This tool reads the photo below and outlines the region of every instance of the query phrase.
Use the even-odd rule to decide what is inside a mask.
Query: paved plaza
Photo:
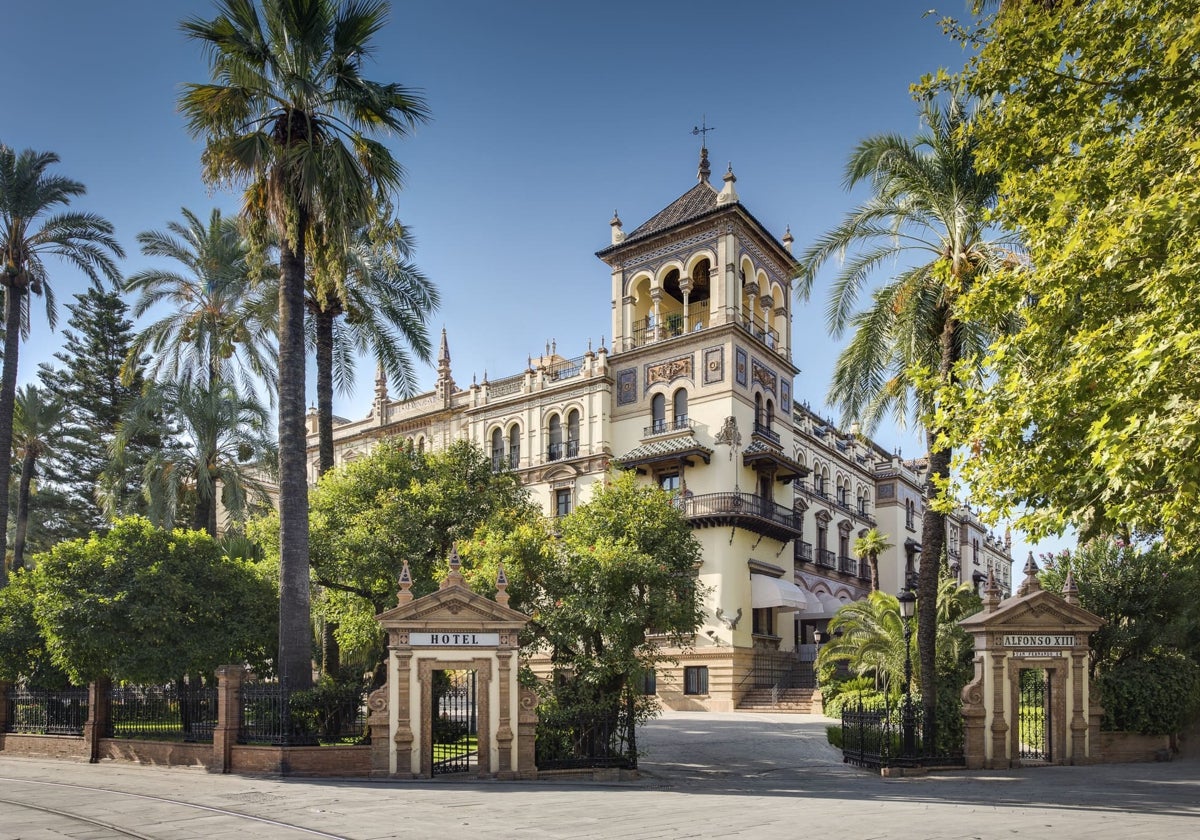
[[[1164,839],[1200,837],[1200,761],[1193,759],[1165,763],[939,773],[917,778],[888,779],[844,765],[825,739],[826,719],[803,715],[669,713],[642,729],[642,774],[637,782],[605,783],[554,780],[531,783],[466,782],[449,779],[406,783],[357,780],[307,780],[211,775],[201,770],[0,758],[0,838],[153,838],[157,840],[200,838],[528,838],[1012,838]]]

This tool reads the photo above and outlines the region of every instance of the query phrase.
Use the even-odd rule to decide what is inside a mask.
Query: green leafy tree
[[[568,719],[587,712],[611,724],[599,729],[614,736],[624,731],[630,758],[636,756],[636,723],[656,710],[630,680],[666,660],[663,647],[687,648],[703,619],[704,588],[696,576],[703,552],[672,494],[653,485],[638,482],[634,473],[625,471],[596,486],[591,499],[557,521],[561,537],[554,549],[531,556],[525,573],[535,614],[533,648],[549,653],[557,672],[546,706],[549,724],[562,711]]]
[[[337,640],[347,660],[374,667],[382,653],[379,627],[373,616],[396,605],[397,580],[404,562],[409,562],[414,581],[413,592],[417,597],[433,592],[453,544],[458,543],[469,566],[476,558],[485,563],[479,540],[490,541],[541,519],[541,513],[513,472],[493,472],[489,456],[467,441],[454,442],[447,450],[416,454],[399,439],[384,440],[369,453],[324,475],[311,495],[312,575],[322,594],[317,606],[323,619],[337,624]],[[268,553],[277,556],[278,546],[268,535],[275,521],[271,516],[252,525],[251,536],[263,540]],[[467,570],[485,592],[489,583]]]
[[[0,375],[0,499],[9,499],[15,395],[19,360],[20,340],[29,335],[31,295],[43,296],[50,328],[56,325],[56,308],[45,258],[52,255],[73,265],[98,284],[104,277],[115,283],[120,275],[113,257],[124,257],[110,223],[96,214],[78,211],[52,212],[87,191],[83,184],[48,171],[60,160],[54,153],[26,150],[19,153],[0,143],[0,256],[3,262],[0,281],[5,297],[3,363]],[[0,516],[0,550],[7,547],[7,516]],[[0,587],[7,583],[7,563],[0,561]]]
[[[1104,728],[1172,735],[1184,730],[1200,713],[1200,571],[1193,556],[1172,554],[1163,544],[1134,545],[1121,538],[1103,537],[1088,541],[1073,552],[1063,552],[1050,558],[1040,577],[1044,588],[1060,592],[1068,572],[1073,575],[1081,605],[1106,620],[1100,629],[1092,635],[1090,672],[1105,711]]]
[[[217,538],[217,502],[234,522],[242,522],[254,506],[266,507],[270,505],[269,480],[276,462],[275,446],[269,432],[269,413],[254,397],[241,394],[232,384],[219,382],[213,386],[202,384],[157,383],[150,386],[142,399],[132,407],[114,442],[113,470],[124,471],[123,452],[126,443],[158,425],[165,416],[178,426],[179,446],[155,453],[145,461],[143,480],[151,520],[163,527],[174,528],[177,513],[185,497],[193,510],[192,528],[206,530],[210,537]]]
[[[14,682],[23,679],[32,685],[42,688],[60,688],[69,684],[68,676],[52,663],[44,637],[34,615],[36,596],[32,575],[28,569],[15,569],[8,586],[0,590],[0,680]]]
[[[304,309],[306,252],[310,224],[324,222],[327,247],[343,253],[353,230],[365,222],[400,184],[401,169],[389,150],[371,135],[386,130],[402,136],[428,116],[422,97],[398,84],[373,82],[362,75],[364,61],[371,53],[371,39],[385,24],[387,5],[377,0],[342,2],[331,0],[219,0],[215,19],[191,18],[182,23],[185,34],[203,44],[210,62],[212,83],[185,85],[180,104],[193,136],[204,139],[203,170],[209,183],[246,186],[243,209],[259,242],[271,228],[279,250],[279,388],[280,668],[283,678],[301,689],[311,684],[308,511]]]
[[[333,390],[349,391],[353,387],[356,354],[367,354],[379,360],[385,376],[395,384],[403,397],[414,392],[417,382],[410,348],[419,360],[429,362],[431,351],[427,321],[439,302],[439,293],[411,260],[413,241],[410,230],[394,220],[359,229],[345,254],[313,265],[305,295],[316,358],[319,472],[323,474],[333,467]]]
[[[143,329],[129,350],[129,359],[136,362],[148,354],[152,360],[148,375],[185,384],[194,382],[210,388],[220,382],[237,382],[245,393],[254,393],[256,376],[263,381],[274,400],[275,311],[277,301],[264,284],[252,283],[248,246],[237,221],[214,208],[206,225],[187,208],[181,209],[184,222],[169,221],[166,231],[141,232],[137,237],[145,256],[169,258],[183,267],[183,271],[159,268],[144,269],[126,278],[125,291],[139,294],[132,313],[139,318],[152,308],[166,306],[167,313]]]
[[[1004,105],[979,123],[980,164],[1003,175],[996,219],[1027,237],[1029,264],[1024,270],[998,273],[973,288],[963,302],[975,318],[992,319],[1018,311],[1020,328],[998,338],[984,357],[985,378],[947,400],[953,439],[975,443],[961,461],[962,478],[980,503],[1037,538],[1073,526],[1085,537],[1109,533],[1165,534],[1175,548],[1200,546],[1200,436],[1196,435],[1200,387],[1200,309],[1194,280],[1200,245],[1200,151],[1194,139],[1200,112],[1200,34],[1195,3],[1184,0],[1098,0],[1085,3],[1004,3],[976,29],[960,28],[958,34],[982,47],[964,75],[980,96],[1002,95]]]
[[[120,421],[140,396],[144,384],[143,361],[127,365],[129,382],[122,381],[122,366],[126,364],[133,339],[132,323],[126,316],[128,308],[117,293],[90,287],[66,306],[70,313],[62,350],[55,354],[56,365],[41,364],[37,375],[45,388],[68,407],[68,418],[55,450],[44,459],[37,507],[31,514],[34,521],[28,547],[35,554],[64,539],[80,538],[108,526],[108,518],[99,501],[104,497],[119,516],[145,512],[140,488],[144,462],[153,453],[172,446],[169,427],[165,423],[125,443],[125,472],[118,474],[108,471],[109,455]]]
[[[884,552],[893,547],[882,533],[873,527],[860,537],[856,539],[853,548],[855,553],[859,558],[868,562],[870,570],[870,587],[872,592],[879,590],[879,556]]]
[[[135,517],[116,521],[109,533],[61,543],[40,557],[32,575],[36,591],[35,616],[54,664],[66,672],[77,685],[105,676],[140,683],[166,682],[188,674],[210,674],[220,665],[241,661],[263,669],[274,650],[275,596],[271,586],[252,565],[225,557],[211,537],[200,531],[165,531],[154,528],[148,520]]]
[[[921,631],[918,640],[926,730],[935,728],[936,668],[935,608],[938,579],[944,565],[947,503],[943,495],[949,480],[952,449],[938,405],[937,390],[976,375],[959,360],[975,357],[987,345],[989,325],[964,316],[960,296],[1013,257],[1014,241],[989,228],[989,215],[996,199],[998,176],[977,169],[975,135],[968,103],[955,95],[943,105],[927,101],[921,115],[926,128],[912,140],[891,134],[868,138],[855,149],[847,165],[845,181],[848,189],[866,181],[872,195],[800,256],[799,293],[809,295],[819,271],[831,258],[850,253],[835,277],[827,309],[828,326],[835,337],[850,329],[852,339],[837,359],[829,396],[848,422],[860,420],[869,431],[889,412],[902,424],[911,412],[925,429],[927,449],[922,545],[917,592]],[[854,313],[860,295],[873,276],[901,267],[873,290],[867,307]]]
[[[14,431],[14,445],[21,462],[16,513],[16,526],[14,538],[13,569],[23,568],[29,522],[30,500],[39,461],[56,447],[67,413],[65,403],[35,385],[27,384],[17,392],[15,404]]]

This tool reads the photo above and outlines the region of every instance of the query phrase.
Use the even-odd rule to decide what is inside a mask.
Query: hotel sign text
[[[1007,634],[1002,637],[1002,644],[1006,647],[1039,648],[1055,648],[1072,647],[1076,645],[1076,637],[1073,633],[1068,635]]]
[[[451,632],[415,632],[410,635],[410,645],[415,646],[442,647],[493,647],[499,645],[499,633]]]

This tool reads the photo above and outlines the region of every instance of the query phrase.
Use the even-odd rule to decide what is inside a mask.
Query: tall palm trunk
[[[204,498],[197,492],[192,524],[192,530],[205,530],[211,537],[216,538],[216,507],[214,498]]]
[[[334,467],[333,422],[333,387],[334,313],[325,309],[321,309],[313,314],[316,334],[316,375],[319,451],[318,475],[322,475]]]
[[[12,447],[16,383],[18,371],[22,301],[26,290],[18,285],[16,278],[9,278],[5,291],[5,332],[3,368],[0,377],[0,498],[3,502],[3,513],[0,517],[0,552],[7,553],[8,502],[12,461]],[[6,557],[0,555],[0,587],[7,585],[8,575]]]
[[[319,451],[318,474],[323,475],[334,467],[333,420],[333,359],[334,341],[333,332],[335,315],[330,311],[322,309],[313,313],[316,334],[317,400]],[[327,620],[322,623],[321,652],[321,666],[323,674],[336,676],[340,670],[340,649],[335,634],[338,623]]]
[[[24,567],[24,553],[28,529],[30,491],[31,485],[36,473],[37,450],[32,444],[28,444],[24,455],[18,491],[18,498],[15,535],[14,536],[13,571]]]
[[[943,429],[930,427],[927,431],[928,468],[924,487],[927,506],[923,516],[921,557],[918,579],[918,652],[926,751],[934,751],[936,739],[937,679],[936,666],[937,612],[937,590],[945,559],[946,531],[946,515],[934,509],[933,504],[949,476],[952,451],[949,446],[938,442]],[[946,384],[952,381],[954,364],[958,361],[957,322],[947,314],[940,335],[939,381]]]
[[[304,243],[307,220],[302,209],[298,209],[295,237],[285,236],[280,251],[281,272],[279,298],[279,436],[280,594],[279,661],[280,676],[291,688],[309,688],[312,682],[311,655],[307,457],[305,414],[305,349],[304,318],[305,266]]]

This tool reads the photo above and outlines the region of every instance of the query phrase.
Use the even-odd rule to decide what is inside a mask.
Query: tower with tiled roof
[[[728,167],[719,190],[711,184],[708,150],[702,147],[696,185],[627,234],[614,213],[611,244],[596,255],[611,267],[613,339],[610,364],[615,382],[611,432],[614,460],[679,493],[680,502],[705,550],[700,576],[710,591],[706,608],[711,618],[688,658],[680,685],[657,684],[662,696],[705,694],[708,709],[736,702],[740,678],[760,648],[789,650],[794,644],[794,612],[807,601],[792,577],[791,541],[801,536],[790,484],[807,472],[793,457],[792,384],[797,371],[790,354],[791,277],[795,264],[789,249],[741,204],[732,167]]]

